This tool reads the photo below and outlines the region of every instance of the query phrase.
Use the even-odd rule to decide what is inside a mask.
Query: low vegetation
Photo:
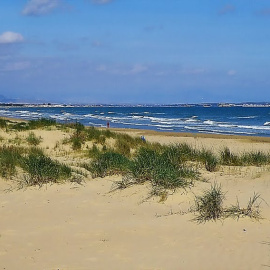
[[[221,188],[221,185],[216,185],[218,184],[214,183],[209,190],[205,190],[203,194],[203,195],[195,197],[195,210],[198,214],[195,220],[199,222],[202,222],[210,220],[216,220],[222,217],[224,212],[223,206],[224,198],[225,200],[225,195]]]
[[[22,157],[23,149],[21,148],[10,146],[3,146],[1,147],[0,148],[0,175],[5,178],[9,178],[15,175],[16,173],[16,167],[20,164]]]
[[[260,195],[261,194],[256,193],[250,198],[248,203],[246,207],[241,208],[237,199],[237,205],[232,205],[229,207],[224,207],[225,194],[222,190],[221,185],[213,184],[209,190],[205,190],[201,196],[195,196],[195,204],[194,211],[196,215],[194,220],[200,223],[205,222],[211,220],[215,221],[219,219],[222,219],[230,217],[239,219],[240,218],[248,217],[257,220],[261,219],[260,209],[260,205],[263,200]]]
[[[236,154],[225,148],[218,154],[206,149],[197,149],[185,143],[170,145],[162,145],[158,143],[150,143],[138,137],[132,137],[127,134],[114,132],[108,129],[99,129],[92,127],[87,128],[79,122],[74,123],[60,124],[53,119],[41,119],[15,123],[7,120],[0,119],[0,128],[11,132],[15,129],[16,135],[15,139],[10,139],[9,143],[14,146],[0,146],[0,175],[5,178],[13,178],[19,170],[24,174],[23,185],[41,185],[49,183],[56,183],[66,180],[74,181],[73,174],[83,170],[80,174],[85,176],[88,170],[93,178],[111,175],[122,175],[122,180],[115,183],[114,189],[123,189],[135,184],[150,183],[152,188],[148,197],[156,196],[160,197],[160,201],[164,201],[174,189],[191,187],[196,180],[200,179],[200,173],[202,169],[211,172],[215,172],[222,166],[259,166],[270,164],[270,153],[254,152]],[[197,222],[204,222],[210,220],[216,220],[228,217],[238,218],[246,216],[256,219],[261,218],[258,203],[261,199],[259,194],[254,194],[245,208],[241,208],[239,203],[228,208],[224,207],[225,194],[222,190],[220,185],[214,184],[200,196],[196,196],[194,210]],[[51,127],[52,125],[71,134],[61,143],[69,144],[71,149],[77,154],[83,154],[85,158],[83,162],[79,161],[75,169],[50,157],[37,147],[43,139],[30,130]],[[29,131],[27,137],[17,135],[21,131]],[[0,143],[4,144],[5,139],[3,137]],[[60,142],[58,142],[58,152],[60,148]]]
[[[270,164],[270,154],[268,153],[263,153],[262,151],[250,152],[238,154],[232,153],[229,148],[226,147],[225,149],[221,151],[221,153],[220,164],[230,166],[260,166],[268,164]]]
[[[42,138],[41,137],[37,137],[34,132],[30,132],[27,137],[26,140],[27,141],[29,145],[36,146],[40,144],[42,140]]]
[[[71,168],[65,165],[53,160],[49,157],[45,155],[42,151],[31,151],[22,161],[22,167],[27,174],[27,175],[24,179],[26,184],[29,186],[37,185],[41,186],[48,183],[52,182],[56,183],[62,180],[71,178],[71,172],[72,172]]]

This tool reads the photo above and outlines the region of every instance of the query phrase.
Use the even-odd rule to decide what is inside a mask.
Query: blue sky
[[[177,103],[270,101],[270,0],[248,0],[222,1],[200,0],[29,0],[0,0],[0,95],[17,100],[76,103]]]

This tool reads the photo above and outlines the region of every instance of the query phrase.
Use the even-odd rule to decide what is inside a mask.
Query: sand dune
[[[117,176],[93,179],[88,177],[82,185],[68,183],[48,185],[41,188],[33,187],[17,190],[15,184],[9,180],[0,179],[0,269],[60,269],[64,270],[97,269],[167,269],[268,269],[270,265],[270,208],[266,202],[270,203],[270,179],[269,166],[261,167],[225,168],[213,173],[204,171],[203,176],[208,182],[197,181],[191,189],[184,190],[180,189],[170,195],[165,202],[160,203],[158,197],[147,198],[151,187],[147,184],[134,186],[125,190],[110,192],[113,182],[122,178]],[[262,218],[259,222],[246,218],[236,220],[229,218],[222,221],[210,222],[199,224],[193,221],[194,214],[188,211],[194,203],[194,194],[199,194],[214,182],[221,183],[226,195],[225,205],[235,204],[237,196],[241,205],[246,205],[250,196],[256,191],[265,199],[260,206]],[[185,141],[214,149],[227,145],[233,146],[237,150],[254,149],[269,150],[269,145],[264,142],[249,142],[244,138],[215,138],[168,136],[157,132],[156,134],[145,134],[148,140],[167,143]],[[65,136],[62,131],[36,131],[43,139],[43,146],[51,153],[56,142]]]

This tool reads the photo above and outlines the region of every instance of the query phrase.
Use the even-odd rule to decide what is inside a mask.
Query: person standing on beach
[[[107,122],[107,128],[111,127],[110,126],[110,124],[108,120]]]

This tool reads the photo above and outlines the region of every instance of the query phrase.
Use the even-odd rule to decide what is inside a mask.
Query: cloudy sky
[[[11,99],[56,102],[105,103],[172,103],[270,101],[270,0],[241,0],[229,1],[197,0],[13,0],[0,0],[0,94]]]

